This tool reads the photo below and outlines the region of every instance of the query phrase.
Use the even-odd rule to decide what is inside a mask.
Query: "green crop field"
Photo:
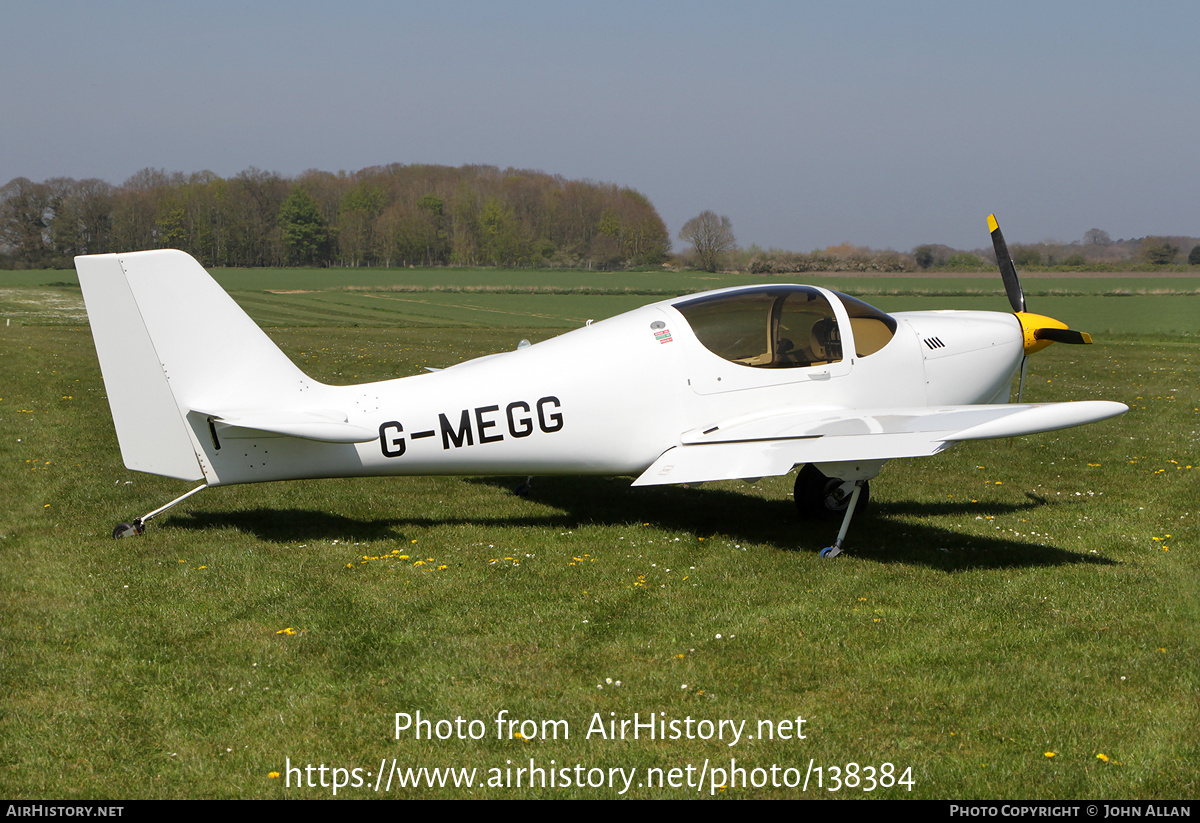
[[[1029,280],[1030,307],[1097,334],[1093,347],[1053,346],[1031,359],[1027,400],[1112,399],[1130,404],[1129,414],[1096,425],[1016,439],[965,444],[928,460],[892,461],[871,485],[872,509],[854,521],[844,557],[819,559],[838,523],[801,523],[791,502],[791,477],[633,490],[627,478],[535,480],[532,497],[512,496],[512,478],[402,478],[279,483],[210,489],[156,520],[137,539],[111,540],[112,525],[166,503],[189,485],[123,468],[77,287],[39,285],[74,275],[45,271],[0,281],[0,495],[0,795],[12,798],[327,798],[340,797],[1195,798],[1200,791],[1200,528],[1200,312],[1193,279]],[[535,340],[667,295],[740,282],[660,274],[437,273],[353,274],[219,272],[252,317],[312,376],[335,384],[402,376]],[[886,309],[1007,307],[997,281],[913,281],[910,294],[880,278],[802,278],[858,294]]]

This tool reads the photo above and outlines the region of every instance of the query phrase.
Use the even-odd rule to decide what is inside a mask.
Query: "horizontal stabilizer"
[[[291,411],[251,410],[231,412],[199,412],[212,418],[219,427],[234,427],[323,442],[340,443],[359,443],[375,441],[379,436],[378,431],[348,423],[346,414],[334,411]]]

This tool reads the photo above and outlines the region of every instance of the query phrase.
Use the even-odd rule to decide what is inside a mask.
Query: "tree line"
[[[906,253],[844,243],[805,253],[773,248],[765,250],[755,245],[745,248],[738,247],[730,219],[706,210],[683,225],[678,237],[692,246],[675,257],[675,262],[712,272],[721,269],[768,275],[810,272],[909,272],[929,270],[966,271],[993,269],[997,264],[992,248],[961,251],[942,244],[923,244]],[[1082,242],[1061,243],[1053,241],[1031,244],[1011,244],[1009,248],[1016,266],[1029,269],[1096,271],[1152,270],[1169,265],[1200,266],[1200,242],[1195,238],[1183,236],[1152,236],[1113,241],[1105,230],[1094,228],[1087,231]]]
[[[524,170],[475,165],[457,167],[395,164],[348,173],[311,170],[293,178],[252,168],[226,179],[208,171],[189,174],[144,168],[118,187],[97,179],[54,178],[40,183],[17,177],[0,188],[0,267],[71,268],[76,255],[172,247],[189,252],[207,267],[322,265],[566,267],[610,269],[662,263],[670,255],[670,238],[663,221],[647,197],[630,188]]]

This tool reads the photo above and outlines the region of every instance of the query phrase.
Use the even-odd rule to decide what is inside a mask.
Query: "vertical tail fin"
[[[203,452],[186,417],[191,410],[270,407],[282,396],[295,395],[313,385],[192,257],[175,249],[140,252],[76,257],[76,264],[124,462],[127,468],[189,480],[205,479]]]

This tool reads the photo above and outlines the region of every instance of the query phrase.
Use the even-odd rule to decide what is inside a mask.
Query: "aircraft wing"
[[[1015,436],[1070,427],[1117,416],[1128,409],[1124,404],[1105,401],[1083,401],[1051,404],[1013,404],[814,411],[810,409],[746,418],[683,433],[680,444],[664,452],[632,485],[669,484],[783,475],[799,464],[881,460],[932,455],[962,441]]]

